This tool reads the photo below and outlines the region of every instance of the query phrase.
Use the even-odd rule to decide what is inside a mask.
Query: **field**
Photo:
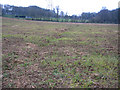
[[[92,24],[86,23],[88,24],[78,23],[64,23],[52,22],[32,21],[22,20],[6,18],[3,18],[2,33],[2,53],[3,75],[3,88],[54,88],[52,87],[59,88],[89,88],[87,87],[94,88],[92,87],[99,88],[117,88],[118,86],[118,30],[118,26],[114,24]]]

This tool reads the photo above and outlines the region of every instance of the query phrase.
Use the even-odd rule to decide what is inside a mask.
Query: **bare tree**
[[[48,4],[48,8],[50,8],[50,10],[53,10],[53,4],[52,0],[46,0]]]

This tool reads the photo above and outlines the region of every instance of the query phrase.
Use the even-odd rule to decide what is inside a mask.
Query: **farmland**
[[[40,87],[47,88],[89,88],[87,87],[94,88],[92,87],[114,88],[118,87],[118,30],[118,26],[115,24],[91,24],[89,23],[85,24],[81,23],[69,23],[49,22],[35,21],[31,21],[7,18],[3,18],[2,29],[2,47],[3,81],[3,88],[42,88]]]

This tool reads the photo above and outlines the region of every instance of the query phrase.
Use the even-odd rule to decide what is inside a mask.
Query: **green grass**
[[[2,32],[3,32],[2,36],[3,40],[3,82],[3,87],[18,87],[18,88],[22,87],[26,87],[30,88],[32,87],[36,88],[45,87],[51,88],[55,87],[76,88],[86,88],[101,87],[106,88],[104,87],[114,88],[118,87],[118,66],[117,68],[118,62],[117,33],[117,25],[99,24],[89,24],[61,23],[43,22],[29,21],[14,19],[7,18],[3,18],[3,28]],[[20,82],[18,78],[22,78]],[[16,62],[17,59],[20,62]]]

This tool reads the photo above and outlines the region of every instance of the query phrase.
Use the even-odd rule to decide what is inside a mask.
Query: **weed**
[[[3,82],[3,88],[14,88],[19,84],[15,81],[19,78],[21,78],[22,82],[26,82],[19,86],[20,89],[24,84],[28,85],[29,88],[33,87],[36,88],[40,87],[52,88],[67,87],[65,88],[71,87],[76,88],[81,87],[79,88],[97,87],[101,87],[105,88],[106,87],[113,88],[117,87],[118,79],[118,53],[117,40],[118,38],[115,32],[113,31],[117,31],[117,25],[112,25],[90,24],[83,24],[63,23],[41,22],[37,22],[12,19],[3,18],[4,22],[3,23],[3,32],[2,36],[3,40],[2,45],[3,43],[3,53],[2,57],[3,63],[3,77],[4,75]],[[35,45],[37,47],[33,48],[35,47],[26,48],[26,43],[30,43]],[[15,60],[20,60],[21,63],[15,63]],[[17,24],[19,26],[15,27],[17,28],[11,27]],[[9,27],[4,27],[7,26]],[[13,79],[14,76],[14,81]],[[12,83],[11,81],[12,78]]]

